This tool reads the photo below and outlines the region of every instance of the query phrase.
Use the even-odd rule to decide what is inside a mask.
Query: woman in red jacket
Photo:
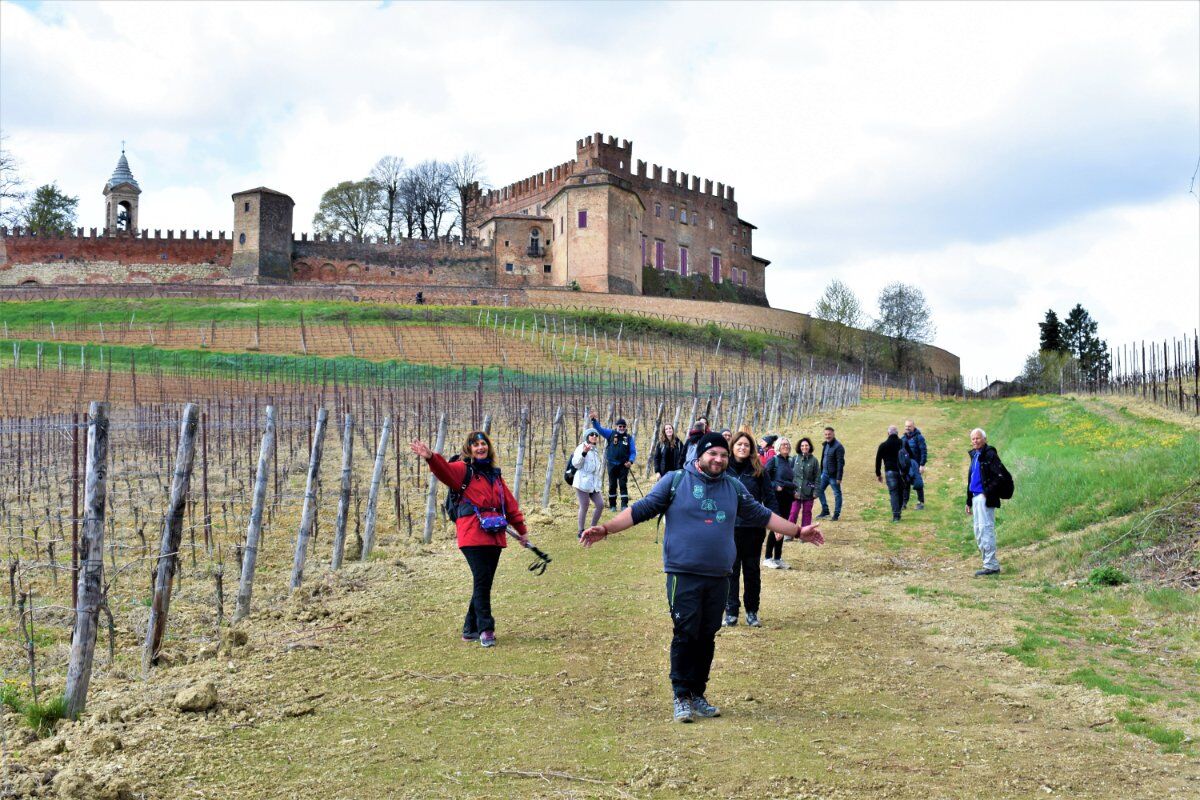
[[[515,498],[507,487],[495,462],[495,453],[490,438],[480,430],[468,435],[461,452],[461,460],[449,461],[420,441],[410,442],[411,451],[425,459],[434,475],[454,492],[465,486],[456,514],[457,542],[473,574],[473,592],[463,625],[463,641],[479,640],[482,646],[490,647],[495,645],[495,623],[491,610],[491,588],[502,549],[507,545],[506,528],[510,523],[523,545],[527,541],[524,517]]]

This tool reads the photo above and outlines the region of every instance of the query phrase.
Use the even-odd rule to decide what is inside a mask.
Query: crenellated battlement
[[[0,225],[0,238],[55,240],[82,240],[87,239],[122,242],[127,241],[152,243],[157,242],[206,242],[226,240],[226,231],[219,231],[215,238],[211,230],[206,231],[204,236],[197,230],[192,230],[189,238],[187,230],[181,229],[177,237],[175,229],[167,229],[165,237],[161,229],[154,229],[152,236],[149,228],[131,232],[121,231],[111,231],[106,228],[98,229],[94,227],[87,229],[80,227],[64,233],[32,230],[18,226],[11,229]]]
[[[458,250],[491,252],[491,243],[482,243],[478,237],[461,238],[457,236],[452,236],[438,239],[398,238],[391,242],[387,241],[385,237],[365,237],[363,241],[357,241],[345,234],[333,235],[310,234],[306,232],[299,235],[292,234],[293,249],[300,245],[334,245],[361,248],[363,253],[389,253],[426,252],[448,250]],[[317,251],[309,248],[312,253]]]
[[[515,182],[499,189],[490,190],[479,194],[478,201],[481,207],[488,208],[544,192],[548,189],[555,188],[564,180],[577,172],[579,164],[576,159],[552,167],[520,181]]]

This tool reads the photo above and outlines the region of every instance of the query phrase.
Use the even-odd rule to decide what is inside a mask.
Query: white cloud
[[[1193,3],[591,4],[146,3],[49,3],[33,9],[0,0],[0,123],[32,186],[54,180],[81,199],[80,222],[89,227],[103,220],[101,188],[115,163],[120,139],[129,139],[129,161],[144,190],[140,220],[145,227],[230,228],[230,193],[265,184],[296,198],[296,231],[305,231],[325,187],[361,175],[384,153],[418,160],[480,151],[494,184],[516,181],[574,156],[573,141],[597,130],[635,140],[635,157],[736,186],[741,216],[757,224],[755,251],[772,260],[768,284],[774,304],[806,311],[829,277],[841,277],[870,299],[878,288],[875,272],[915,276],[938,313],[939,344],[962,355],[967,372],[1011,375],[1030,346],[954,320],[964,302],[964,270],[988,274],[985,309],[1021,331],[1047,308],[1083,302],[1111,340],[1127,296],[1117,253],[1157,252],[1152,266],[1164,287],[1195,286],[1197,222],[1163,199],[1183,186],[1195,162],[1200,114],[1200,7]],[[1093,278],[1117,270],[1103,280],[1076,281],[1062,264],[1082,264],[1087,252]],[[1154,317],[1130,318],[1130,336],[1146,335]],[[1137,235],[1157,236],[1170,212],[1178,225],[1163,238],[1139,242]]]

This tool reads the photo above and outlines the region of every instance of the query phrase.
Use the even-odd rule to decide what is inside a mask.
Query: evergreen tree
[[[1097,336],[1098,324],[1081,305],[1077,304],[1069,313],[1061,325],[1063,345],[1078,361],[1081,374],[1088,380],[1095,382],[1101,380],[1110,369],[1110,359],[1106,342]]]
[[[1039,351],[1046,352],[1068,352],[1063,339],[1063,326],[1054,310],[1050,309],[1046,313],[1044,322],[1038,323],[1040,331]]]
[[[62,234],[75,227],[78,198],[67,195],[59,190],[55,182],[37,188],[22,215],[22,221],[27,228],[44,233]]]

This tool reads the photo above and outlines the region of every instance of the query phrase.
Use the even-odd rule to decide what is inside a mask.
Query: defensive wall
[[[0,285],[16,285],[24,283],[115,283],[211,281],[228,278],[232,243],[221,231],[215,238],[211,231],[192,231],[189,239],[186,231],[167,231],[164,237],[162,230],[144,230],[136,235],[111,236],[79,228],[70,235],[32,235],[16,228],[12,233],[0,227]]]
[[[146,284],[13,286],[0,288],[0,301],[107,298],[156,298],[270,300],[334,300],[411,305],[418,290],[429,304],[555,308],[637,314],[666,320],[702,325],[711,322],[729,327],[797,337],[806,337],[815,321],[809,315],[785,310],[738,304],[655,297],[614,295],[600,292],[576,292],[557,288],[487,287],[437,284],[393,286],[375,284],[297,284],[276,286],[221,284],[156,285]],[[959,356],[931,345],[925,349],[928,366],[935,377],[956,378],[961,374]]]

